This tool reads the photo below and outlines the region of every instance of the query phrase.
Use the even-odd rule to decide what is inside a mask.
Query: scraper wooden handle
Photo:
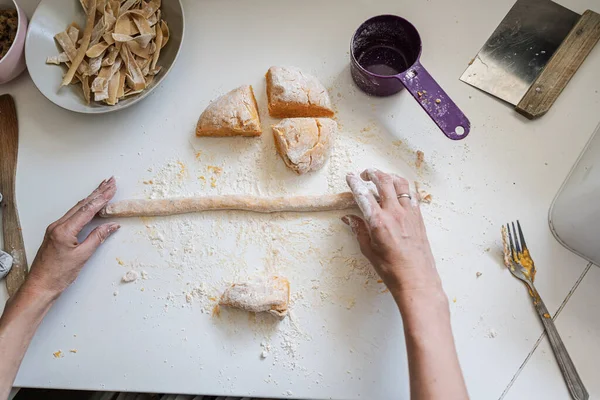
[[[587,9],[554,54],[542,72],[534,82],[516,107],[516,111],[531,119],[538,118],[546,114],[600,38],[600,14]]]

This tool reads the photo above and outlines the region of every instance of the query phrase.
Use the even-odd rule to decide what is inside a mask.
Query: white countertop
[[[600,397],[594,362],[600,355],[599,271],[555,242],[547,226],[547,211],[554,195],[598,123],[600,106],[600,47],[596,47],[550,111],[539,121],[528,121],[501,102],[459,81],[458,77],[512,5],[512,0],[485,2],[475,0],[377,1],[236,2],[183,0],[187,22],[183,51],[172,73],[153,95],[136,106],[110,116],[87,116],[70,113],[51,104],[37,90],[26,73],[0,91],[14,95],[19,115],[20,147],[17,183],[18,203],[28,259],[31,263],[46,227],[104,178],[116,174],[119,188],[117,199],[146,196],[166,181],[165,193],[246,193],[266,195],[341,191],[344,173],[372,165],[416,178],[428,185],[435,202],[422,206],[438,267],[450,300],[455,338],[469,391],[473,399],[499,398],[516,376],[506,398],[565,398],[566,390],[546,341],[536,345],[543,330],[526,291],[501,265],[499,227],[510,220],[520,219],[538,269],[537,287],[552,313],[567,303],[556,323],[592,397]],[[408,399],[407,366],[400,318],[391,298],[369,273],[353,239],[339,219],[343,212],[308,215],[262,216],[228,212],[145,220],[122,220],[123,229],[101,247],[71,288],[59,299],[38,330],[15,381],[16,386],[305,398]],[[415,24],[423,39],[423,63],[473,123],[471,134],[461,142],[448,141],[406,91],[387,99],[367,98],[353,86],[348,69],[348,46],[353,31],[368,17],[384,13],[400,14]],[[329,87],[341,127],[333,158],[321,173],[296,178],[275,154],[266,111],[263,75],[270,65],[295,65],[318,76]],[[288,276],[294,293],[293,318],[280,323],[224,310],[219,318],[211,315],[212,300],[197,292],[189,304],[184,294],[203,282],[208,296],[217,295],[227,281],[265,269]],[[259,139],[198,139],[193,136],[196,119],[211,99],[241,84],[253,84],[256,90],[266,133]],[[121,285],[120,277],[132,267],[147,272],[149,279]],[[599,7],[595,0],[571,0],[562,3],[577,12]],[[426,152],[426,171],[414,170],[414,150]],[[23,0],[19,2],[30,16],[38,1]],[[270,348],[268,358],[261,360],[262,343]],[[208,166],[222,167],[221,176],[209,171]],[[63,358],[52,356],[61,349]]]

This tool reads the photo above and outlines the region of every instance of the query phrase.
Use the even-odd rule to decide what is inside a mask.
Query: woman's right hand
[[[439,276],[437,272],[417,198],[409,198],[410,190],[407,180],[396,175],[388,174],[375,169],[367,169],[359,176],[355,174],[347,174],[347,182],[365,219],[354,215],[345,215],[342,220],[351,227],[357,238],[362,252],[370,261],[390,291],[394,294],[404,291],[441,288]],[[372,182],[378,190],[377,198],[367,185],[367,181]]]

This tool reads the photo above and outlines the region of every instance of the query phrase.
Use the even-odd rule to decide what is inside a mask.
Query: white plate
[[[54,35],[66,29],[73,22],[77,22],[82,28],[85,24],[85,15],[78,0],[42,0],[36,10],[31,20],[26,40],[25,53],[27,66],[32,79],[37,87],[46,98],[61,107],[75,112],[97,114],[120,110],[136,103],[146,97],[165,77],[176,61],[183,38],[184,32],[184,22],[183,9],[179,0],[162,1],[162,16],[169,26],[170,32],[170,38],[168,43],[161,52],[159,63],[163,68],[154,81],[144,92],[120,101],[115,107],[93,102],[89,105],[85,103],[80,85],[71,85],[60,88],[61,81],[66,70],[64,66],[46,65],[47,56],[57,55],[61,51],[54,39]]]

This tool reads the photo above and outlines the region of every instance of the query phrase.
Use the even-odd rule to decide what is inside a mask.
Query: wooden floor
[[[33,389],[21,389],[13,400],[107,400],[260,400],[258,399],[226,397],[203,396],[163,394],[157,394],[105,392],[72,391],[60,390]]]

